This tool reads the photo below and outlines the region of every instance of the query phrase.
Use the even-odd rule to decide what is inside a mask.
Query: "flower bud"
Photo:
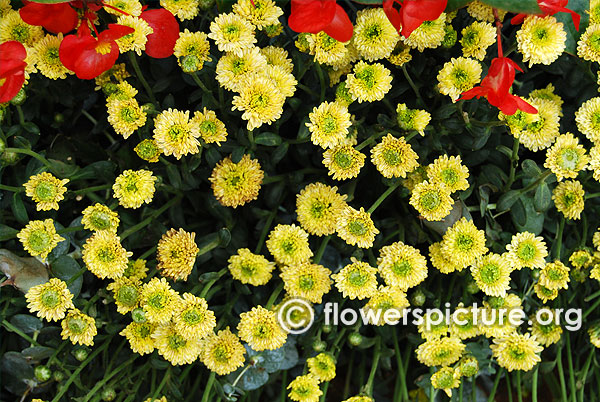
[[[36,379],[40,382],[45,382],[49,380],[52,376],[52,370],[46,366],[44,365],[40,365],[34,368],[34,375]]]

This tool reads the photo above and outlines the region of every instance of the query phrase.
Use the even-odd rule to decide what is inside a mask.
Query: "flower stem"
[[[516,370],[516,384],[517,392],[518,402],[522,402],[522,398],[521,375],[521,370]]]
[[[150,99],[153,104],[158,105],[158,103],[148,83],[142,73],[136,58],[133,54],[133,52],[128,52],[129,59],[138,79],[142,84]]]
[[[26,334],[6,320],[2,320],[2,324],[7,330],[15,333],[30,343],[31,345],[36,346],[40,346],[40,344],[35,340]]]
[[[373,392],[373,385],[375,376],[378,366],[381,353],[381,338],[378,336],[375,348],[371,370],[369,376],[365,389],[368,394],[372,396]]]
[[[538,381],[539,363],[535,368],[533,373],[532,382],[532,402],[536,402],[538,401],[537,396],[538,385]]]
[[[398,181],[388,188],[371,206],[368,210],[367,213],[372,214],[386,198],[396,190],[400,185],[400,181]]]
[[[511,187],[515,180],[516,169],[519,158],[518,154],[520,143],[519,139],[515,137],[514,139],[512,153],[510,160],[511,163],[510,168],[509,178],[504,187],[504,192],[508,191]]]
[[[574,373],[572,353],[571,349],[570,332],[566,330],[566,342],[567,358],[569,373],[569,379],[571,398],[575,399],[577,394],[577,390],[575,382]]]
[[[415,93],[416,97],[417,96],[418,100],[422,107],[426,107],[426,105],[420,94],[419,90],[410,76],[406,68],[406,65],[403,65],[401,68],[404,76],[411,87]]]
[[[564,401],[568,401],[566,387],[566,385],[564,377],[564,371],[562,361],[562,348],[558,346],[558,350],[556,359],[559,378],[560,382],[561,392],[561,400]]]
[[[120,237],[122,241],[123,240],[128,237],[132,234],[145,227],[156,219],[160,215],[167,210],[172,206],[180,201],[182,197],[181,196],[177,196],[173,198],[165,204],[159,209],[154,212],[147,218],[123,232]]]
[[[10,191],[13,192],[17,193],[25,191],[25,188],[23,187],[16,187],[0,184],[0,190]]]
[[[591,363],[592,360],[595,355],[595,353],[589,353],[589,355],[584,366],[583,373],[582,372],[581,382],[582,386],[579,390],[579,399],[581,402],[585,402],[584,395],[585,385],[587,377]],[[538,401],[533,401],[536,402]]]
[[[504,372],[504,368],[499,368],[494,381],[493,387],[488,398],[488,402],[494,402],[495,398],[495,396],[500,380],[501,376]]]
[[[313,259],[314,264],[319,264],[320,261],[324,253],[326,247],[329,241],[330,241],[331,235],[327,235],[329,236],[324,237],[318,250]]]
[[[406,382],[406,370],[403,363],[397,335],[396,330],[392,330],[393,336],[394,350],[398,366],[398,370],[399,374],[398,376],[400,380],[400,385],[402,396],[402,401],[408,401],[409,399]]]
[[[60,176],[54,171],[53,171],[51,163],[44,157],[41,155],[29,149],[21,148],[14,148],[8,147],[4,149],[5,152],[9,152],[25,154],[29,156],[33,157],[39,161],[51,171],[58,176]]]
[[[266,309],[270,309],[281,292],[283,290],[284,286],[283,282],[281,282],[273,292],[268,300],[268,301],[265,307]]]

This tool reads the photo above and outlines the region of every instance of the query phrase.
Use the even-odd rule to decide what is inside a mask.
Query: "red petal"
[[[340,5],[336,4],[336,12],[331,22],[324,30],[328,35],[337,40],[341,42],[347,42],[351,40],[353,33],[353,25],[348,16],[344,10]]]
[[[527,102],[519,97],[515,95],[511,95],[515,97],[515,100],[519,109],[527,113],[533,114],[537,114],[538,110]]]
[[[324,30],[332,21],[338,12],[337,7],[336,0],[292,0],[291,7],[291,13],[288,19],[288,24],[290,28],[296,32],[300,32],[317,33]]]
[[[447,0],[405,0],[400,10],[402,25],[402,35],[407,38],[414,30],[420,26],[423,21],[432,21],[438,18],[444,11],[447,4]]]
[[[9,101],[16,96],[22,87],[24,83],[25,79],[24,72],[20,71],[19,73],[8,76],[0,87],[0,103],[4,103]]]
[[[92,79],[111,68],[114,64],[119,55],[119,50],[115,43],[115,46],[111,46],[110,52],[106,54],[100,54],[94,49],[87,49],[80,53],[80,57],[76,59],[74,68],[72,69],[79,79]]]
[[[486,89],[480,86],[477,86],[463,93],[459,99],[460,100],[469,100],[475,97],[480,98],[478,97],[485,96],[486,96],[487,92]]]
[[[71,31],[76,28],[79,19],[77,13],[68,3],[54,4],[44,4],[28,2],[25,6],[19,10],[21,18],[27,23],[31,25],[43,26],[47,30],[53,33],[66,33]]]
[[[165,9],[161,9],[146,10],[139,16],[148,23],[153,30],[152,34],[148,35],[145,51],[148,56],[155,58],[165,58],[171,56],[176,42],[179,37],[179,25],[172,13]]]
[[[21,60],[14,59],[10,60],[2,60],[2,63],[0,65],[0,78],[6,78],[12,75],[15,75],[19,73],[23,73],[23,72],[27,65],[27,63]]]
[[[0,60],[23,60],[26,58],[27,54],[26,50],[22,43],[15,41],[8,41],[0,44]]]
[[[78,59],[84,50],[93,49],[97,46],[97,41],[89,33],[86,35],[82,33],[86,30],[81,28],[80,31],[77,35],[69,35],[63,38],[59,48],[59,56],[61,61],[65,67],[72,71],[75,71]]]
[[[98,37],[98,41],[102,43],[107,43],[114,42],[115,40],[132,33],[135,32],[135,29],[127,26],[116,24],[109,24],[107,29],[99,33]]]
[[[522,14],[522,13],[514,16],[510,21],[511,24],[514,25],[518,25],[522,23],[523,23],[524,19],[526,18],[527,14]]]
[[[395,27],[397,31],[400,31],[402,25],[401,16],[399,12],[394,7],[394,0],[383,0],[383,9],[387,17],[391,24]]]

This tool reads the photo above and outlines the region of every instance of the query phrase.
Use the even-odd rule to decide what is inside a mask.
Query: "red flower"
[[[444,11],[447,4],[447,0],[383,0],[383,8],[388,18],[394,27],[406,38],[425,21],[432,21],[437,19]],[[399,11],[394,7],[395,3],[400,6]]]
[[[179,25],[172,13],[165,9],[161,8],[144,11],[139,17],[145,20],[153,30],[153,33],[147,36],[147,41],[145,51],[148,56],[155,58],[166,58],[173,54],[175,43],[179,37]]]
[[[31,25],[41,26],[53,33],[66,33],[71,31],[76,28],[79,20],[77,11],[71,7],[68,3],[52,4],[43,4],[25,1],[25,6],[19,10],[21,18],[27,23]]]
[[[505,115],[513,115],[518,109],[531,114],[537,113],[537,109],[517,96],[510,93],[509,91],[514,81],[516,69],[522,72],[522,69],[513,61],[506,57],[497,57],[492,60],[487,76],[482,80],[481,85],[463,93],[461,99],[469,100],[475,97],[480,98],[481,96],[486,97],[489,103],[499,108]]]
[[[19,92],[24,83],[25,79],[24,71],[27,63],[24,61],[27,55],[26,49],[20,42],[14,41],[10,41],[0,44],[0,103],[8,102]]]
[[[109,24],[109,28],[99,33],[95,39],[92,35],[89,28],[87,22],[84,21],[78,30],[77,34],[66,36],[61,43],[59,50],[59,56],[64,66],[73,71],[80,79],[91,79],[96,77],[113,66],[119,55],[119,49],[115,40],[133,32],[135,29],[126,26],[115,24]]]
[[[553,15],[559,12],[565,12],[570,13],[575,27],[578,32],[579,30],[581,16],[574,11],[570,10],[565,7],[568,4],[569,0],[538,0],[538,4],[542,12],[541,16],[549,15]],[[528,14],[518,14],[511,19],[511,24],[516,25],[522,23],[527,15]]]
[[[323,31],[336,40],[343,42],[347,42],[352,38],[353,30],[353,26],[348,16],[342,7],[333,0],[292,0],[291,7],[291,13],[288,19],[288,24],[291,29],[297,32],[306,32],[315,34]]]

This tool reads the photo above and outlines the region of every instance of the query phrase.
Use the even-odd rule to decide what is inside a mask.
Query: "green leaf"
[[[34,346],[22,350],[21,353],[24,357],[30,360],[40,361],[48,358],[54,354],[55,349],[49,347],[41,346]]]
[[[539,212],[544,212],[550,208],[552,204],[552,197],[550,189],[546,183],[542,183],[536,190],[534,197],[534,202],[535,210]]]
[[[24,122],[22,125],[22,126],[25,130],[26,131],[32,134],[40,135],[40,130],[38,126],[35,123],[31,122]]]
[[[446,13],[451,12],[463,7],[472,1],[473,0],[448,0],[447,5],[445,11]]]
[[[527,159],[522,162],[521,167],[524,172],[528,177],[535,178],[539,177],[542,172],[540,168],[538,166],[536,162],[530,159]]]
[[[255,137],[255,143],[258,144],[268,146],[276,146],[280,145],[282,141],[280,136],[274,133],[270,132],[264,132]]]
[[[70,280],[80,272],[81,268],[77,262],[71,257],[67,255],[63,255],[51,264],[51,269],[55,276],[68,283]],[[83,276],[79,275],[68,287],[69,290],[76,298],[81,289],[83,281]]]
[[[22,331],[27,334],[31,334],[35,332],[40,331],[43,327],[43,322],[37,317],[31,315],[23,314],[18,314],[13,316],[10,321],[12,325],[13,325]]]
[[[484,3],[496,8],[508,11],[517,13],[534,14],[541,14],[541,11],[536,0],[480,0]]]
[[[72,164],[68,164],[61,161],[52,159],[47,159],[50,163],[50,170],[57,176],[61,178],[74,176],[73,175],[77,172],[81,169],[77,166]]]
[[[259,388],[263,385],[268,381],[269,375],[265,369],[262,368],[250,367],[244,374],[238,383],[239,387],[246,391],[251,391]]]
[[[528,197],[523,197],[511,207],[511,212],[512,220],[518,231],[525,231],[533,233],[536,235],[540,234],[543,228],[544,218],[544,214],[536,211],[533,199]]]
[[[13,193],[13,199],[11,205],[12,212],[14,216],[17,221],[23,224],[27,224],[29,221],[28,215],[26,210],[22,199],[19,193]]]
[[[6,225],[2,224],[0,224],[0,241],[6,241],[10,239],[14,238],[19,231]]]
[[[511,208],[511,207],[521,196],[521,192],[518,190],[510,190],[499,197],[497,204],[497,211],[505,211]]]

